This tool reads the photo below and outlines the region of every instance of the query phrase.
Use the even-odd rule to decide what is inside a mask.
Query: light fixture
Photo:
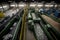
[[[0,10],[2,7],[3,6],[0,6]]]
[[[5,8],[8,6],[6,5],[4,6],[2,7]]]
[[[13,4],[9,6],[14,7],[16,6]]]
[[[25,4],[19,4],[19,7],[23,7],[27,5]]]
[[[54,6],[57,7],[57,5]]]
[[[30,7],[35,7],[37,5],[33,3],[32,4],[31,2]]]
[[[34,7],[36,6],[31,4],[30,7]]]
[[[44,5],[40,4],[40,6],[38,3],[37,7],[42,7]]]
[[[53,5],[45,5],[45,7],[53,7]]]

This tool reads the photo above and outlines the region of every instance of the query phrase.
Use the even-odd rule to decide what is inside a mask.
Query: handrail
[[[26,33],[25,35],[26,29],[26,22],[25,24],[26,20],[26,17],[28,9],[26,8],[24,8],[24,13],[22,19],[22,26],[20,34],[20,36],[19,40],[25,40],[25,37]]]

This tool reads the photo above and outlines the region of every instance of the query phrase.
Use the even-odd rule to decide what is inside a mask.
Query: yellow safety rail
[[[26,30],[26,18],[28,10],[28,6],[27,5],[24,9],[24,13],[22,19],[22,26],[20,34],[20,36],[19,40],[25,40]]]
[[[5,17],[4,13],[0,11],[0,18],[1,18]]]

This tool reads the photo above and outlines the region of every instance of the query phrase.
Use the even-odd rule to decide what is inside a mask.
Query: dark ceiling
[[[12,1],[13,3],[13,1],[18,2],[22,2],[20,1],[27,2],[35,2],[33,1],[39,2],[43,1],[48,2],[54,1],[59,4],[60,4],[60,0],[0,0],[0,3]]]

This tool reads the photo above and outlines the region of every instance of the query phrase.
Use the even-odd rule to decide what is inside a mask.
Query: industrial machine
[[[0,29],[0,40],[22,40],[26,38],[26,28],[28,27],[28,28],[33,34],[36,40],[60,40],[60,32],[58,32],[55,28],[51,27],[53,26],[51,25],[47,22],[46,21],[43,17],[42,19],[41,13],[42,14],[41,12],[36,12],[35,9],[28,9],[28,6],[27,8],[21,9],[14,15],[11,17],[6,18],[1,21],[0,24],[1,22]],[[6,22],[5,23],[5,21],[6,21]],[[3,22],[4,22],[4,23],[3,24]],[[27,25],[28,25],[28,26],[27,26]]]
[[[29,29],[33,32],[36,39],[37,40],[60,40],[59,35],[60,37],[60,33],[47,22],[45,22],[47,21],[43,19],[40,13],[30,11],[28,15],[28,21]],[[58,33],[58,34],[57,35],[57,33]]]

